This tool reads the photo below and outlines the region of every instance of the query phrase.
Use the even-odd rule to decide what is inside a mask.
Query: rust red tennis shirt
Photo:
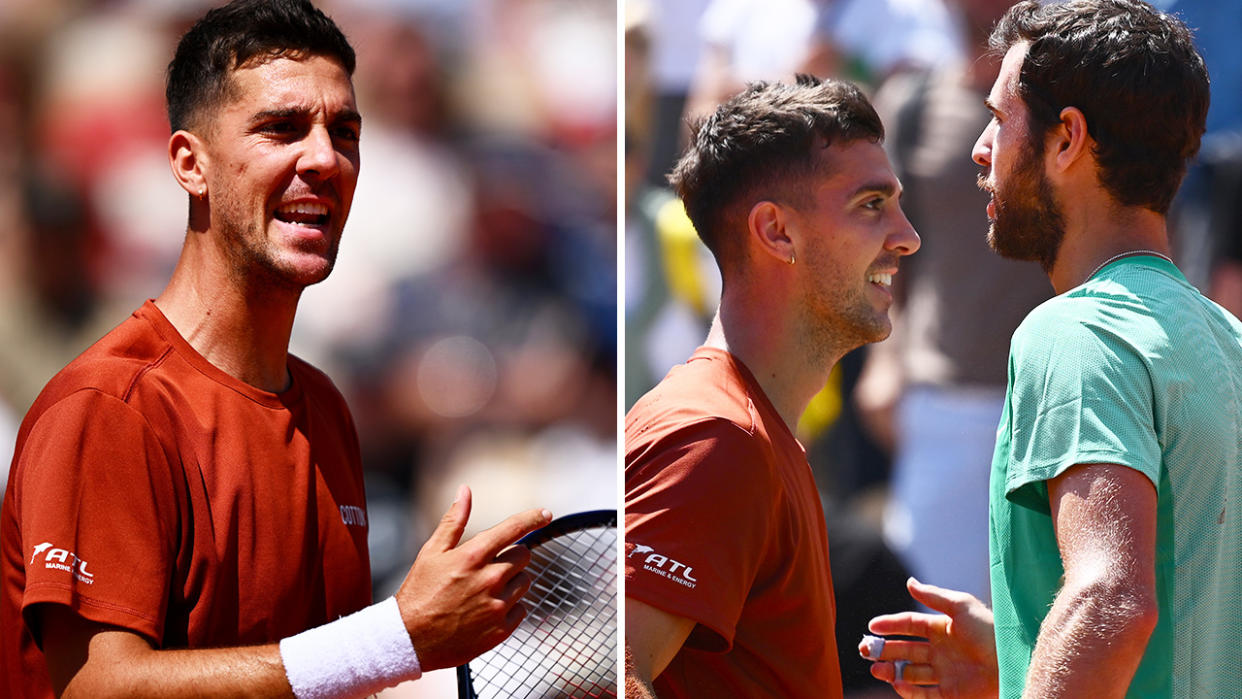
[[[343,398],[324,374],[291,356],[292,387],[280,395],[259,390],[222,372],[192,349],[150,301],[63,370],[49,383],[23,420],[0,518],[0,690],[9,697],[52,697],[32,607],[41,604],[67,605],[84,618],[138,632],[160,649],[269,643],[337,618],[371,603],[364,489],[355,430]]]
[[[626,417],[625,512],[625,595],[697,623],[688,640],[654,684],[660,697],[766,697],[829,699],[843,695],[834,631],[835,609],[824,515],[805,453],[745,366],[725,351],[701,347],[686,364],[674,368],[657,387],[637,402]]]

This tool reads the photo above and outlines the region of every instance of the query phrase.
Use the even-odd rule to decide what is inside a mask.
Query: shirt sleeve
[[[1046,482],[1077,464],[1110,463],[1131,467],[1145,474],[1158,489],[1160,480],[1161,451],[1155,427],[1153,386],[1149,367],[1138,348],[1102,323],[1093,322],[1055,323],[1044,319],[1024,326],[1015,337],[1014,375],[1010,401],[1012,450],[1005,487],[1007,497],[1014,503],[1044,512],[1050,511]]]
[[[18,504],[22,545],[26,555],[26,579],[21,611],[37,640],[42,638],[29,610],[44,603],[64,604],[88,620],[133,630],[159,644],[172,581],[178,516],[166,452],[142,416],[119,399],[86,389],[65,398],[42,414],[28,437],[18,462],[21,498]]]
[[[686,645],[723,652],[731,647],[737,622],[760,568],[779,494],[774,481],[768,444],[730,422],[721,419],[692,424],[663,439],[643,462],[627,466],[625,506],[626,526],[626,595],[699,624]]]

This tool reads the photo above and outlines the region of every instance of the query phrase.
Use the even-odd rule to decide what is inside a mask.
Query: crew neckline
[[[175,353],[203,375],[221,385],[232,390],[257,403],[274,408],[282,408],[299,400],[302,394],[301,385],[291,367],[292,355],[287,363],[287,369],[290,375],[290,386],[284,391],[278,393],[265,390],[240,380],[213,364],[198,352],[176,329],[154,302],[154,299],[149,299],[135,312],[135,316],[145,320],[153,326],[159,336],[169,344]]]

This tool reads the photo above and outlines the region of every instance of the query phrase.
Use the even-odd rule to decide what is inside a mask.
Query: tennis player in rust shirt
[[[362,696],[436,668],[458,665],[503,640],[521,620],[527,550],[506,546],[551,518],[545,510],[521,513],[459,545],[471,506],[464,487],[393,598],[371,605],[366,511],[358,443],[347,406],[327,377],[287,352],[290,332],[302,289],[329,276],[357,181],[360,122],[351,81],[355,54],[335,24],[304,0],[242,0],[209,13],[182,38],[168,74],[171,173],[189,196],[189,220],[182,254],[167,288],[53,378],[22,423],[0,520],[0,694],[7,697],[284,696]]]
[[[901,257],[916,251],[920,241],[899,207],[900,188],[882,147],[883,127],[871,105],[855,86],[802,76],[795,85],[756,83],[724,104],[696,128],[695,138],[671,176],[699,235],[715,256],[724,281],[720,308],[704,345],[633,406],[626,418],[626,697],[840,697],[842,686],[834,633],[835,608],[824,517],[805,453],[792,432],[798,419],[844,353],[889,335],[890,286]]]

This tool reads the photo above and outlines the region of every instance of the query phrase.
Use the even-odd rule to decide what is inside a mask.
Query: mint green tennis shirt
[[[1082,285],[1039,305],[1014,333],[1009,357],[1008,390],[993,459],[990,488],[990,566],[1002,698],[1020,696],[1041,623],[1061,586],[1063,570],[1052,524],[1046,481],[1079,463],[1114,463],[1133,468],[1150,479],[1158,491],[1156,573],[1159,620],[1128,693],[1130,697],[1242,697],[1242,349],[1242,323],[1194,289],[1171,262],[1142,255],[1110,263]]]

